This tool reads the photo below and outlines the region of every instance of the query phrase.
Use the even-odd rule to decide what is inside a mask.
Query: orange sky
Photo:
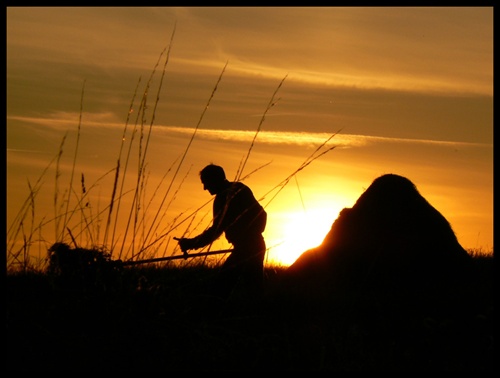
[[[124,144],[126,150],[148,80],[164,48],[171,47],[163,79],[164,53],[148,90],[145,130],[152,124],[145,176],[147,183],[142,201],[143,233],[154,228],[157,241],[147,253],[165,254],[176,253],[172,239],[187,230],[200,231],[210,219],[210,204],[198,212],[192,224],[187,220],[172,233],[161,232],[210,200],[199,181],[198,171],[211,161],[224,166],[230,179],[235,176],[261,126],[242,176],[259,169],[245,180],[270,213],[266,235],[270,260],[289,264],[304,250],[320,242],[343,207],[350,207],[375,178],[385,173],[398,173],[413,181],[423,196],[449,220],[463,247],[493,250],[493,8],[391,8],[375,7],[283,8],[205,8],[7,7],[7,227],[11,225],[24,200],[47,165],[57,154],[65,134],[57,189],[55,161],[44,175],[35,202],[35,225],[45,224],[33,239],[33,251],[43,251],[57,238],[53,219],[55,191],[61,201],[68,187],[75,158],[74,197],[80,194],[82,173],[89,198],[83,214],[96,214],[108,205],[125,124],[132,99],[136,95]],[[339,132],[325,147],[337,146],[294,176],[278,194],[275,188],[304,162],[330,135]],[[134,136],[126,189],[135,188],[140,132]],[[106,217],[102,215],[92,228],[93,238],[102,243]],[[119,219],[128,218],[131,194],[124,195]],[[276,102],[261,120],[276,89]],[[30,217],[26,219],[25,234],[29,234]],[[82,215],[72,227],[81,228]],[[214,248],[226,247],[222,239]],[[76,146],[80,113],[82,119]]]

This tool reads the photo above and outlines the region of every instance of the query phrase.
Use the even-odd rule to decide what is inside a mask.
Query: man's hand
[[[194,244],[194,239],[190,238],[180,238],[174,237],[174,240],[178,241],[180,247],[182,252],[186,254],[188,250],[195,249],[196,249],[195,245]]]

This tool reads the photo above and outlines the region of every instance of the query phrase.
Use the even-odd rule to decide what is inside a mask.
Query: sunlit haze
[[[320,244],[341,210],[352,206],[374,179],[385,173],[396,173],[412,180],[422,195],[447,218],[464,248],[493,251],[493,7],[16,7],[7,7],[7,249],[18,252],[26,242],[34,260],[44,258],[48,247],[60,238],[66,209],[72,213],[62,240],[86,246],[103,244],[117,258],[128,258],[145,248],[138,257],[161,257],[180,253],[173,236],[196,235],[211,223],[211,195],[203,189],[198,173],[208,163],[223,165],[229,180],[239,178],[249,186],[269,214],[265,235],[268,250],[266,263],[289,265],[303,252]],[[109,227],[107,223],[113,190],[121,191],[120,201],[115,200]],[[211,246],[212,250],[229,248],[223,237]],[[119,160],[119,185],[113,185]],[[140,198],[132,200],[139,181]],[[137,177],[143,155],[144,171]],[[21,228],[18,213],[24,214]]]

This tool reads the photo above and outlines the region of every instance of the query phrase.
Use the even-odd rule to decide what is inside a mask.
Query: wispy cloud
[[[477,143],[431,140],[383,137],[337,133],[330,143],[339,147],[359,147],[379,143],[391,143],[424,144],[450,146],[479,146],[492,147],[492,145]],[[274,144],[279,145],[283,144],[288,145],[319,145],[325,142],[332,134],[325,133],[277,131],[261,131],[258,136],[257,143]],[[241,142],[250,142],[253,138],[256,132],[252,131],[236,130],[205,129],[197,131],[197,136],[207,139]],[[194,129],[190,128],[170,126],[165,126],[161,128],[166,132],[172,132],[182,134],[191,135]]]
[[[211,67],[218,68],[222,62],[229,61],[233,71],[243,75],[277,78],[282,78],[284,72],[290,74],[290,80],[299,80],[308,83],[405,90],[429,90],[492,94],[493,62],[492,38],[493,34],[492,8],[422,8],[334,7],[313,8],[279,7],[252,7],[248,8],[216,7],[190,7],[186,8],[166,7],[82,7],[29,7],[8,9],[8,61],[12,64],[37,65],[62,61],[74,64],[84,64],[111,70],[121,67],[148,69],[168,42],[175,22],[178,29],[173,43],[172,64],[186,72],[197,73]]]
[[[493,147],[492,144],[436,140],[401,138],[348,134],[338,132],[329,144],[342,148],[352,148],[384,143],[396,143],[458,147]],[[316,146],[325,142],[333,134],[324,132],[268,131],[260,130],[256,142],[260,144],[273,145],[307,145]],[[15,120],[40,125],[61,131],[75,128],[78,115],[63,112],[52,115],[54,117],[34,117],[8,116],[7,120]],[[196,138],[207,140],[214,140],[236,142],[251,142],[255,135],[255,130],[217,129],[197,129]],[[116,122],[116,116],[112,113],[90,113],[85,115],[84,128],[113,129],[122,129],[125,124]],[[195,129],[191,127],[170,126],[162,125],[154,125],[154,133],[158,133],[162,136],[183,137],[189,137],[194,133]]]

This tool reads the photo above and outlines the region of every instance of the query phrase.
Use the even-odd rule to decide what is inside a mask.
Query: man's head
[[[218,193],[223,186],[226,181],[226,176],[223,168],[219,166],[213,164],[209,164],[204,168],[200,172],[200,178],[205,190],[208,190],[212,195]]]

